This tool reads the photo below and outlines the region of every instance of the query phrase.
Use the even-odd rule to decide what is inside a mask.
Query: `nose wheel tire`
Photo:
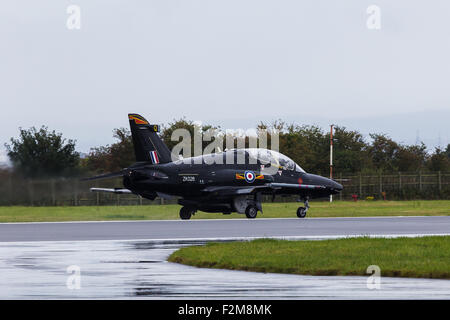
[[[245,213],[246,217],[250,219],[252,219],[256,218],[257,214],[258,211],[256,207],[252,205],[250,205],[246,208]]]
[[[302,207],[299,207],[297,210],[297,216],[300,218],[304,218],[306,215],[306,208]]]
[[[183,220],[189,220],[191,217],[195,212],[196,211],[192,209],[187,207],[182,207],[180,210],[180,218]]]

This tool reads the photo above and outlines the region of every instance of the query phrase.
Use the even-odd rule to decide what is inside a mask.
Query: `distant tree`
[[[334,165],[334,170],[337,172],[359,172],[369,167],[370,163],[367,151],[368,147],[363,137],[359,132],[348,130],[344,127],[336,126],[333,137]],[[327,136],[329,140],[329,133]]]
[[[301,167],[307,171],[325,175],[329,172],[329,138],[319,127],[306,125],[298,126],[291,125],[288,129],[288,133],[284,137],[280,137],[280,151],[293,158],[294,161],[298,162]]]
[[[189,131],[191,138],[192,136],[192,142],[191,140],[192,145],[191,150],[195,150],[193,148],[193,139],[195,130],[196,130],[194,122],[183,118],[182,118],[178,120],[175,120],[166,126],[162,128],[161,137],[170,150],[181,141],[172,141],[172,136],[173,132],[177,129],[185,129]]]
[[[84,161],[84,165],[89,170],[96,173],[113,172],[118,171],[130,165],[135,162],[135,156],[131,133],[127,128],[117,128],[113,130],[113,137],[119,141],[111,145],[103,146],[92,148],[88,156]]]
[[[191,139],[191,156],[194,156],[194,134],[196,133],[201,136],[210,129],[215,130],[219,129],[219,127],[214,127],[211,125],[196,125],[193,121],[182,118],[170,123],[166,126],[162,128],[161,137],[170,150],[176,145],[181,142],[181,138],[178,140],[172,141],[172,137],[173,133],[176,129],[185,129],[189,132]],[[215,139],[211,139],[211,141],[205,141],[204,142],[202,138],[201,147],[202,153],[206,146],[210,144]]]
[[[445,150],[445,152],[448,158],[450,159],[450,144],[448,144]]]
[[[428,166],[431,171],[450,171],[450,160],[446,153],[446,152],[439,148],[436,148],[434,153],[430,156],[430,158],[428,162]]]
[[[396,166],[399,171],[418,171],[424,168],[428,156],[427,154],[426,147],[423,143],[420,145],[400,146],[398,151],[396,155]]]
[[[75,140],[65,140],[61,134],[54,131],[49,131],[47,127],[43,126],[38,131],[35,127],[25,130],[20,128],[20,134],[18,139],[11,138],[11,144],[5,144],[10,159],[15,170],[24,176],[34,178],[41,177],[67,176],[76,173],[79,162],[79,155],[75,150]]]
[[[396,161],[397,155],[400,149],[400,145],[394,141],[386,135],[382,134],[369,134],[373,141],[368,148],[368,153],[376,170],[388,172],[396,171],[398,169]]]

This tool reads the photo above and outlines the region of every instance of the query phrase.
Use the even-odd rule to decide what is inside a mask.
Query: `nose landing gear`
[[[306,217],[307,212],[309,208],[309,203],[307,198],[305,199],[303,199],[303,201],[305,205],[305,207],[299,207],[297,210],[297,215],[299,218],[303,218]]]

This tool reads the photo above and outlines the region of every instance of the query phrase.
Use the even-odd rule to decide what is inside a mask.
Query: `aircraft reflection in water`
[[[180,213],[180,219],[189,219],[198,210],[208,212],[220,212],[224,214],[235,212],[245,214],[247,218],[256,218],[258,210],[262,212],[261,198],[263,194],[275,195],[298,195],[300,200],[306,205],[297,209],[297,216],[301,218],[305,217],[309,207],[308,200],[312,198],[327,197],[341,191],[343,187],[339,183],[324,177],[307,173],[291,159],[284,155],[272,150],[262,149],[235,149],[218,153],[172,161],[171,152],[157,133],[159,129],[159,125],[152,125],[144,118],[137,114],[128,114],[137,163],[119,172],[92,177],[85,180],[102,179],[123,176],[123,182],[124,188],[108,189],[102,188],[90,188],[93,192],[132,193],[154,201],[157,196],[164,198],[179,197],[178,203],[182,206]],[[218,157],[223,157],[221,161],[217,161]]]

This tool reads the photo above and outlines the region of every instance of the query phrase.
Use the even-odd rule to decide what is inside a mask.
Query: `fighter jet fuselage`
[[[173,161],[169,150],[157,134],[159,126],[151,125],[142,117],[136,114],[129,114],[130,123],[136,155],[138,162],[118,173],[109,174],[95,177],[88,179],[99,179],[112,177],[123,176],[123,188],[112,189],[92,188],[91,191],[98,191],[118,193],[132,193],[151,200],[160,197],[169,199],[177,198],[179,204],[183,206],[180,211],[180,217],[187,220],[198,210],[208,212],[220,212],[226,214],[234,212],[243,213],[249,218],[255,218],[258,211],[262,212],[262,195],[269,195],[273,198],[286,195],[295,195],[306,204],[297,210],[297,217],[304,217],[309,207],[308,200],[314,198],[328,197],[341,191],[343,186],[330,179],[317,175],[306,173],[301,167],[288,157],[272,150],[262,149],[233,149],[218,153],[210,154]]]

